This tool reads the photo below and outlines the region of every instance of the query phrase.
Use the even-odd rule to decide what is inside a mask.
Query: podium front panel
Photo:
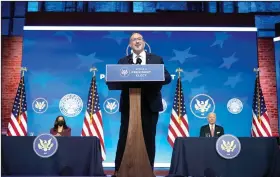
[[[165,80],[164,73],[164,66],[163,64],[159,64],[139,65],[130,65],[132,64],[127,65],[113,64],[111,65],[106,65],[106,82],[146,82],[159,81],[163,81]]]

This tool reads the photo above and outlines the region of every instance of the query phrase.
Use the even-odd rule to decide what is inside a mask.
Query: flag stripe
[[[24,76],[22,76],[19,83],[16,95],[14,101],[12,109],[12,111],[9,123],[8,125],[7,136],[26,136],[27,134],[27,110],[26,97],[24,80]]]
[[[101,149],[101,155],[103,160],[107,159],[106,158],[103,129],[102,114],[100,109],[99,98],[97,90],[96,79],[94,76],[91,81],[88,97],[87,108],[85,113],[81,136],[95,136],[99,138]]]
[[[172,112],[173,113],[171,118],[172,122],[170,122],[173,126],[175,130],[177,128],[180,132],[180,136],[186,137],[188,134],[188,126],[186,122],[187,122],[186,120],[186,116],[181,117],[181,125],[180,125],[178,116],[177,115],[175,111],[173,109]]]
[[[263,123],[266,129],[267,134],[270,136],[272,136],[272,134],[269,123],[269,118],[267,114],[268,113],[264,113],[262,117],[266,120],[264,121],[263,122]]]
[[[172,115],[170,123],[172,127],[175,131],[177,135],[181,137],[182,136],[186,136],[182,129],[182,128],[174,117],[173,115]]]
[[[168,135],[167,139],[172,148],[173,147],[176,139],[178,137],[189,137],[189,126],[188,119],[186,111],[186,109],[184,101],[184,96],[181,81],[180,77],[179,79],[178,77],[177,82],[175,93],[172,110],[171,114],[170,121],[168,129]],[[180,115],[180,118],[179,116],[177,115]]]
[[[11,118],[12,118],[12,122],[14,126],[13,128],[15,128],[17,133],[17,136],[23,136],[24,135],[23,131],[20,126],[17,119],[12,115]]]
[[[251,136],[254,137],[271,137],[272,135],[271,127],[270,126],[269,117],[267,111],[266,105],[265,104],[265,100],[262,91],[259,79],[259,77],[258,75],[255,81],[255,87],[253,100],[252,109],[252,121]]]
[[[178,134],[176,134],[176,133],[172,126],[170,125],[169,124],[169,129],[168,134],[171,140],[174,141],[176,140],[174,139],[176,139]]]

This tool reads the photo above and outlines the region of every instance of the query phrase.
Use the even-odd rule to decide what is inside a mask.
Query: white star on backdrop
[[[238,73],[237,75],[232,77],[228,77],[228,80],[223,84],[226,86],[231,86],[231,88],[233,88],[237,85],[236,84],[242,81],[241,74],[242,73]]]
[[[197,56],[198,55],[194,55],[190,53],[191,46],[190,48],[189,46],[189,48],[182,51],[177,50],[173,49],[174,54],[175,52],[175,57],[173,57],[168,61],[178,61],[182,64],[184,63],[186,59],[192,58]]]
[[[235,57],[236,52],[235,52],[229,57],[225,57],[223,58],[223,62],[219,67],[219,68],[223,68],[224,67],[228,69],[230,69],[231,65],[239,60],[239,59]]]
[[[183,76],[181,80],[182,82],[187,81],[190,83],[192,82],[192,80],[202,75],[202,74],[199,73],[199,69],[196,69],[190,72],[185,71],[183,72]]]
[[[120,45],[123,39],[126,39],[129,40],[127,39],[131,36],[121,31],[112,31],[114,32],[109,32],[109,34],[104,36],[104,38],[112,39],[115,40],[118,44],[119,45]]]
[[[88,55],[86,55],[76,54],[76,56],[80,59],[80,63],[77,68],[85,67],[89,68],[96,63],[99,63],[104,62],[104,61],[97,58],[96,57],[96,52],[92,53]]]
[[[219,48],[223,48],[223,45],[225,41],[226,40],[231,36],[229,35],[225,32],[216,32],[215,35],[216,40],[215,38],[215,40],[210,47],[212,47],[218,45],[221,47]]]

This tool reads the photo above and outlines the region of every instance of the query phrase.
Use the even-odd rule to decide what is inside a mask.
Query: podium
[[[134,106],[130,106],[129,115],[129,124],[128,131],[125,148],[120,167],[118,172],[117,177],[154,177],[153,171],[151,167],[146,149],[143,133],[142,127],[141,112],[141,87],[147,83],[159,84],[165,80],[164,73],[164,64],[137,65],[125,65],[118,64],[114,65],[106,65],[106,82],[108,86],[109,90],[120,90],[129,88],[129,104]]]

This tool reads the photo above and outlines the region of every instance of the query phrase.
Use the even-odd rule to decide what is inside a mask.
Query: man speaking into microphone
[[[155,144],[156,128],[158,120],[159,112],[163,110],[161,90],[162,86],[171,83],[171,77],[168,71],[165,68],[165,81],[160,84],[148,84],[141,87],[141,115],[143,134],[148,155],[152,170],[154,165],[155,151]],[[149,53],[144,50],[145,46],[145,42],[143,36],[139,33],[133,33],[129,40],[129,45],[132,49],[133,53],[119,60],[117,64],[138,64],[142,65],[151,64],[164,64],[163,59],[159,56]],[[115,176],[120,166],[124,152],[128,130],[129,120],[129,108],[134,105],[129,105],[129,88],[126,88],[121,91],[120,100],[120,105],[119,110],[121,113],[121,123],[115,161]]]

